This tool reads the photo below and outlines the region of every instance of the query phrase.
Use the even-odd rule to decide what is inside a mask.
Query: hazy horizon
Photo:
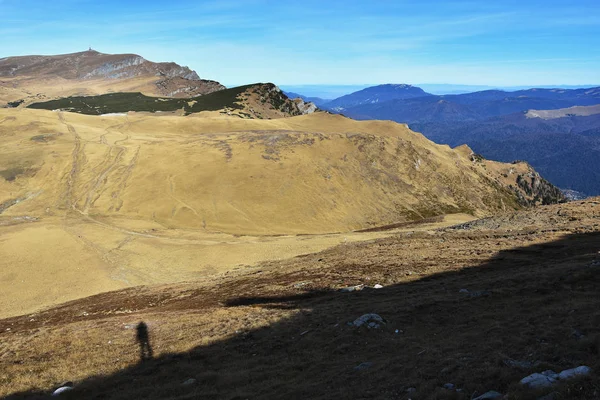
[[[534,88],[557,89],[574,89],[583,88],[600,87],[600,84],[576,85],[566,85],[504,86],[475,85],[422,83],[412,85],[420,88],[429,93],[438,95],[467,93],[485,90],[503,90],[507,92]],[[370,87],[380,85],[378,84],[337,85],[321,85],[309,84],[287,85],[279,85],[282,90],[299,94],[309,97],[319,97],[325,99],[332,99]],[[398,81],[390,84],[400,84]]]
[[[0,57],[35,54],[62,54],[86,50],[89,46],[105,53],[137,53],[152,61],[172,61],[196,70],[201,77],[234,85],[268,81],[283,85],[295,85],[299,82],[334,85],[362,82],[377,84],[392,82],[455,82],[460,85],[519,86],[542,86],[549,82],[564,85],[586,85],[590,82],[600,82],[600,4],[590,0],[569,4],[556,1],[530,1],[472,2],[468,1],[376,2],[372,4],[356,1],[285,3],[264,0],[182,1],[172,4],[156,1],[132,1],[125,3],[110,0],[98,3],[63,0],[48,2],[25,0],[19,2],[0,0],[0,13],[2,17]]]

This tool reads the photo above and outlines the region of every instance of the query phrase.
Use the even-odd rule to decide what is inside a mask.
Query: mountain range
[[[515,160],[526,160],[552,182],[562,188],[583,192],[591,195],[600,193],[600,138],[598,134],[600,123],[598,108],[592,106],[600,104],[600,88],[558,89],[530,89],[511,92],[491,90],[455,95],[433,95],[408,85],[379,85],[344,96],[321,105],[321,108],[360,120],[377,119],[406,123],[413,129],[420,132],[433,141],[454,146],[466,143],[476,152],[488,158],[508,162]],[[397,87],[403,87],[402,91],[392,90]]]
[[[0,102],[12,102],[21,100],[26,103],[75,95],[91,95],[115,92],[142,92],[148,95],[175,97],[192,97],[224,89],[226,87],[215,81],[201,79],[195,71],[172,62],[155,63],[135,54],[106,54],[91,50],[68,54],[44,56],[40,55],[10,57],[0,58]]]
[[[317,109],[314,103],[287,96],[276,84],[266,82],[227,88],[217,82],[202,80],[191,69],[172,63],[151,63],[136,55],[105,55],[91,51],[57,56],[4,58],[0,85],[0,261],[0,397],[4,399],[77,398],[93,399],[274,398],[499,398],[501,390],[509,398],[536,398],[551,393],[559,398],[597,398],[598,374],[530,393],[517,382],[526,374],[543,369],[565,370],[581,364],[600,371],[594,322],[597,318],[599,198],[567,203],[564,194],[524,161],[506,163],[483,158],[467,145],[438,145],[402,122],[354,119]],[[475,94],[472,101],[436,97],[410,85],[387,85],[341,98],[332,104],[342,111],[410,102],[429,124],[473,123],[473,129],[492,119],[538,129],[551,125],[592,141],[598,106],[530,110],[525,113],[500,114],[497,93]],[[541,101],[569,102],[542,96]],[[486,102],[494,104],[483,117]]]

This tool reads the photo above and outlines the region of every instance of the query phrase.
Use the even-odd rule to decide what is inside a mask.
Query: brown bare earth
[[[33,314],[0,320],[0,394],[10,399],[43,397],[65,381],[73,381],[75,389],[64,398],[159,399],[221,398],[225,399],[276,398],[470,399],[493,389],[512,399],[536,399],[552,392],[555,399],[596,399],[599,394],[600,312],[598,306],[600,279],[600,198],[571,203],[539,207],[525,211],[515,211],[439,230],[407,231],[367,242],[345,243],[318,253],[271,262],[174,285],[136,287],[86,298]],[[581,365],[591,366],[593,373],[588,377],[558,384],[542,391],[527,391],[517,382],[528,374],[549,369],[559,371]],[[134,328],[142,320],[148,325],[155,359],[140,362]],[[378,313],[386,322],[379,328],[358,328],[347,324],[365,313]],[[364,289],[344,293],[338,289],[363,284]],[[453,383],[460,391],[441,388],[445,383]],[[381,289],[370,289],[376,284],[385,286]]]

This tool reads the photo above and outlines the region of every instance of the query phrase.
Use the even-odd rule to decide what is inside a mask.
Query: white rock
[[[52,396],[58,396],[68,391],[73,390],[73,387],[69,386],[62,386],[54,391],[52,394]]]
[[[559,379],[564,380],[566,380],[589,375],[592,371],[590,367],[586,366],[580,366],[575,368],[564,370],[559,374]]]
[[[383,286],[379,284],[376,284],[372,287],[375,289],[379,289],[383,288]]]
[[[501,398],[502,396],[503,395],[498,392],[494,391],[489,391],[474,399],[475,400],[492,400]]]

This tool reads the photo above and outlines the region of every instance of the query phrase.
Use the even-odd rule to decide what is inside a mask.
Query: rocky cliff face
[[[278,87],[271,83],[251,85],[240,97],[239,103],[243,106],[244,110],[240,114],[250,116],[253,118],[275,118],[304,115],[314,113],[317,109],[316,105],[311,102],[306,102],[299,98],[295,99],[291,99]]]
[[[91,50],[83,52],[62,55],[44,56],[29,56],[9,57],[0,59],[0,77],[35,76],[56,76],[66,79],[88,80],[93,79],[125,79],[140,76],[151,75],[169,78],[179,77],[191,80],[201,80],[196,72],[172,62],[166,63],[154,63],[136,54],[122,54],[114,55],[101,53]]]
[[[83,52],[69,54],[48,56],[29,56],[9,57],[0,59],[0,78],[13,78],[11,83],[36,88],[36,80],[46,80],[56,78],[68,81],[80,82],[101,81],[121,81],[146,79],[152,81],[151,94],[176,97],[192,97],[224,89],[226,88],[218,82],[200,79],[196,72],[185,66],[181,66],[172,62],[155,63],[135,54],[105,54],[91,50]]]

